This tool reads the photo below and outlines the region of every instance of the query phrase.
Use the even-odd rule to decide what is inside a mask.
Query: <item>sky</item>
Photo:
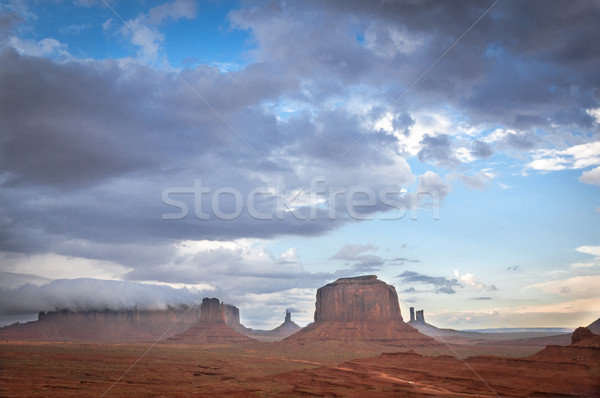
[[[244,326],[271,329],[282,322],[287,308],[302,327],[313,320],[316,289],[340,277],[374,274],[396,288],[405,320],[410,306],[424,310],[426,320],[436,326],[463,329],[506,327],[578,327],[600,318],[600,24],[600,3],[595,1],[547,2],[497,1],[303,1],[76,1],[0,1],[0,324],[35,318],[38,311],[144,308],[159,308],[196,303],[207,295],[237,306]]]

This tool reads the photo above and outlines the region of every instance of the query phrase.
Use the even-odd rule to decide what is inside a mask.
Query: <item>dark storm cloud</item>
[[[3,133],[0,139],[0,168],[3,182],[0,245],[3,250],[27,252],[55,251],[61,254],[107,259],[133,266],[143,263],[164,262],[169,256],[171,239],[212,239],[229,240],[248,236],[268,238],[289,233],[308,235],[321,234],[349,220],[346,211],[334,220],[329,219],[327,210],[318,209],[315,219],[298,219],[293,213],[285,212],[281,220],[276,217],[277,198],[258,195],[256,207],[262,214],[272,214],[273,220],[259,222],[248,215],[247,209],[234,221],[211,220],[202,222],[193,216],[194,200],[190,194],[183,198],[191,211],[186,218],[171,222],[160,217],[173,210],[161,202],[162,190],[172,187],[192,188],[197,178],[213,190],[231,186],[240,191],[244,199],[255,188],[276,189],[276,175],[284,180],[282,195],[289,195],[295,188],[308,189],[312,176],[325,175],[327,186],[346,187],[349,181],[370,186],[376,190],[389,183],[386,174],[375,180],[370,169],[392,163],[393,151],[386,149],[394,138],[383,133],[364,136],[365,149],[343,159],[327,155],[343,151],[343,144],[361,137],[356,116],[344,111],[322,112],[316,120],[300,117],[280,122],[256,105],[297,87],[296,81],[277,74],[267,65],[251,66],[242,71],[220,75],[215,68],[201,67],[182,74],[259,154],[259,159],[188,89],[166,73],[132,63],[120,65],[112,61],[58,63],[45,59],[20,55],[9,47],[0,54],[0,81],[4,89],[0,94]],[[410,166],[397,170],[395,184],[411,183]],[[313,170],[304,178],[295,173],[298,163],[288,160],[286,153]],[[297,214],[309,218],[311,208],[299,208]],[[220,209],[228,213],[231,209],[223,197]],[[324,131],[316,131],[314,123],[323,124]],[[370,212],[385,210],[378,203]],[[203,203],[210,206],[211,196],[206,196]],[[149,250],[141,250],[142,245],[151,245]]]
[[[418,154],[418,159],[423,162],[429,162],[439,166],[452,168],[457,166],[460,162],[455,157],[451,148],[452,144],[449,135],[441,134],[435,136],[431,136],[426,134],[420,143],[422,147]]]
[[[493,151],[490,146],[486,143],[481,141],[475,141],[472,146],[471,154],[476,157],[481,158],[488,158],[492,156],[493,155]]]
[[[434,289],[434,293],[456,294],[454,287],[462,285],[455,279],[450,279],[443,277],[434,277],[425,275],[412,271],[406,271],[396,277],[401,279],[402,283],[413,283],[417,282],[422,284],[431,285]],[[414,289],[409,291],[414,293]]]
[[[415,101],[420,92],[440,101],[446,101],[466,113],[475,121],[524,128],[548,126],[552,123],[590,125],[592,119],[583,110],[597,104],[597,91],[600,79],[595,67],[600,59],[600,44],[595,38],[600,34],[597,21],[600,16],[600,6],[594,1],[577,1],[567,4],[559,1],[541,2],[500,1],[420,83],[403,103]],[[492,3],[478,1],[446,2],[439,1],[421,2],[402,1],[378,3],[355,1],[334,2],[312,2],[309,16],[299,4],[273,2],[230,13],[235,26],[250,30],[259,47],[253,52],[262,59],[269,59],[291,74],[315,77],[327,75],[348,83],[358,78],[363,83],[390,85],[391,81],[402,82],[395,90],[387,90],[394,99],[441,55]],[[395,36],[396,54],[389,54],[391,36]],[[411,48],[403,48],[404,42],[415,43]],[[325,23],[335,18],[336,24]]]
[[[222,250],[204,258],[182,258],[172,246],[180,240],[231,240],[239,238],[271,238],[289,234],[316,236],[356,220],[341,212],[331,221],[328,210],[318,206],[313,220],[298,219],[290,209],[277,219],[258,221],[248,215],[247,206],[236,220],[199,220],[194,214],[195,199],[190,193],[173,197],[188,205],[189,215],[179,220],[162,220],[162,215],[177,210],[160,201],[165,188],[192,188],[197,179],[209,188],[235,187],[245,198],[255,188],[277,189],[276,177],[282,177],[284,197],[310,188],[312,177],[325,176],[324,189],[365,185],[376,191],[390,185],[409,186],[416,180],[395,136],[372,126],[389,106],[406,93],[392,113],[392,126],[404,136],[410,136],[416,112],[442,106],[452,108],[471,122],[516,129],[491,145],[477,140],[471,147],[473,157],[487,158],[500,149],[533,150],[541,144],[533,129],[589,128],[592,119],[584,110],[598,104],[600,46],[598,2],[527,2],[503,0],[410,91],[405,91],[484,11],[492,1],[365,2],[359,1],[298,3],[270,1],[231,12],[233,28],[247,29],[255,46],[249,54],[253,62],[242,70],[226,73],[204,65],[183,70],[181,75],[251,147],[249,148],[216,117],[193,92],[170,73],[132,61],[52,60],[23,55],[6,45],[0,53],[0,250],[28,253],[48,252],[111,261],[132,268],[127,278],[177,281],[203,281],[208,272],[231,265],[237,256]],[[281,289],[315,283],[325,275],[313,275],[298,268],[278,270],[283,265],[272,259],[264,270],[244,261],[239,269],[232,269],[231,286],[236,289]],[[453,154],[453,133],[424,136],[418,158],[447,168],[461,165]],[[417,191],[432,194],[432,206],[438,206],[453,188],[435,172],[429,171],[419,177]],[[401,277],[432,285],[437,292],[453,293],[457,281],[416,274]],[[276,216],[277,196],[260,195],[255,207],[262,213]],[[0,33],[6,37],[20,18],[0,16]],[[307,195],[300,195],[294,211],[308,216],[314,208],[304,203]],[[366,109],[355,112],[343,98],[358,97]],[[401,204],[413,209],[424,203],[409,193]],[[360,215],[391,210],[377,204],[357,211]],[[292,103],[297,109],[285,118],[277,107]],[[216,198],[223,211],[230,212],[233,204],[225,198]],[[369,266],[382,266],[384,260],[373,254]],[[358,139],[359,143],[345,156],[340,156]],[[202,206],[211,206],[211,197],[207,194]],[[344,210],[341,199],[335,209]]]

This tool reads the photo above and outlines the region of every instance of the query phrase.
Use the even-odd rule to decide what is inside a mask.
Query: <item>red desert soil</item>
[[[203,397],[226,396],[352,396],[357,397],[408,396],[412,397],[451,396],[461,397],[490,396],[504,396],[587,397],[600,396],[600,348],[586,346],[550,347],[530,357],[514,358],[484,356],[470,357],[463,362],[450,355],[422,356],[413,352],[376,354],[394,348],[365,344],[343,344],[339,342],[325,342],[295,347],[290,344],[258,343],[216,346],[161,344],[155,346],[139,359],[151,347],[147,344],[18,343],[0,343],[0,397],[27,397],[46,396],[69,397],[93,396],[100,397],[161,396],[180,397],[193,395]],[[484,352],[482,348],[464,347],[454,346],[454,350],[464,357],[470,353]],[[419,350],[430,355],[451,354],[447,346]]]

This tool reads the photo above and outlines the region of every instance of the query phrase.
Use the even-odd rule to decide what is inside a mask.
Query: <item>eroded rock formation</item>
[[[315,322],[332,321],[344,322],[353,321],[377,321],[402,320],[396,291],[394,287],[381,281],[374,274],[351,278],[341,278],[318,289],[317,294],[316,309],[314,318]]]
[[[586,327],[578,327],[573,333],[571,339],[571,343],[574,344],[587,339],[592,338],[596,335]]]
[[[37,321],[20,324],[16,324],[0,328],[0,339],[30,341],[70,341],[93,342],[133,342],[154,341],[158,339],[165,339],[182,333],[199,323],[211,325],[220,324],[229,329],[240,327],[238,307],[222,303],[216,298],[205,298],[200,306],[190,308],[185,306],[163,310],[103,310],[79,312],[64,310],[53,312],[40,312]],[[217,336],[218,332],[212,327],[210,334]],[[210,342],[217,341],[217,337],[211,337]],[[225,335],[230,331],[225,330]]]
[[[436,341],[403,322],[398,303],[398,298],[394,287],[381,281],[374,275],[369,275],[351,278],[341,278],[317,290],[316,301],[315,322],[311,324],[284,340],[284,343],[308,344],[320,341],[333,341],[344,342],[357,341],[405,347],[419,347],[440,345]]]
[[[243,328],[239,321],[239,309],[235,306],[222,303],[218,298],[204,298],[200,307],[200,315],[199,322],[182,333],[173,336],[168,339],[167,343],[184,344],[226,344],[252,342],[254,340],[238,332]]]
[[[78,312],[73,312],[67,309],[53,312],[39,312],[38,320],[26,323],[9,325],[0,329],[0,338],[8,340],[37,341],[77,341],[100,342],[120,342],[153,341],[160,337],[165,338],[184,331],[199,321],[200,317],[200,308],[196,307],[192,308],[183,306],[162,310],[101,310]]]

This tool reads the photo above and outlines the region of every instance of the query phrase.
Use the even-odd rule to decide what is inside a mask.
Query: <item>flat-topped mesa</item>
[[[222,303],[218,298],[204,298],[200,307],[200,317],[199,322],[206,323],[224,323],[233,327],[239,327],[240,323],[239,313],[239,309],[232,305]]]
[[[281,344],[297,344],[301,345],[317,343],[352,344],[361,343],[410,348],[439,346],[440,344],[432,338],[423,334],[403,321],[400,311],[397,294],[395,288],[377,279],[376,275],[369,275],[359,277],[339,279],[322,287],[317,290],[316,301],[315,321],[283,340]]]
[[[402,320],[397,294],[395,288],[377,279],[376,275],[366,275],[357,277],[341,278],[318,289],[316,300],[315,322],[329,322],[381,321]]]

